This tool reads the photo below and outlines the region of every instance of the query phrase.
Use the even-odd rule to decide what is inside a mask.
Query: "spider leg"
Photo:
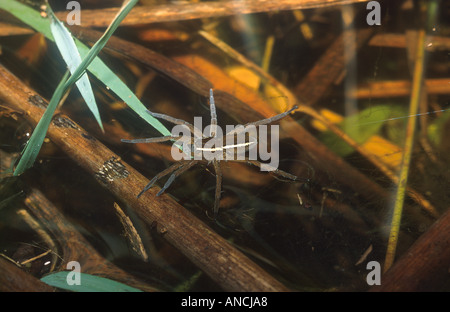
[[[248,126],[252,126],[250,125],[256,126],[269,124],[280,120],[284,118],[290,114],[290,113],[298,108],[299,107],[295,106],[283,113],[277,115],[270,118],[262,119],[261,120],[245,124],[241,130],[239,131],[235,129],[232,130],[228,133],[225,134],[227,135],[234,133],[237,134],[243,131]]]
[[[276,170],[270,171],[271,174],[289,179],[295,181],[299,180],[300,179],[296,176],[279,169],[274,169]],[[247,160],[247,162],[260,168],[261,168],[261,162],[254,160]]]
[[[309,180],[310,179],[300,178],[291,174],[279,169],[275,169],[275,170],[268,172],[271,174],[275,176],[281,177],[294,181],[299,181],[308,182]],[[237,161],[246,162],[253,165],[258,167],[261,168],[262,164],[261,162],[254,160],[250,160],[246,159],[248,160],[234,160],[232,161]]]
[[[216,136],[217,128],[217,119],[216,108],[213,93],[213,89],[210,89],[210,105],[211,119],[210,126],[211,124],[210,137],[214,137]]]
[[[182,166],[184,162],[183,161],[179,161],[172,165],[168,168],[157,174],[145,187],[137,196],[138,199],[144,192],[145,192],[153,186],[153,184],[161,178],[171,173],[176,170]]]
[[[147,113],[156,118],[159,118],[170,122],[179,125],[184,125],[189,129],[192,134],[196,136],[200,133],[200,137],[203,137],[202,131],[190,123],[181,119],[179,119],[163,114],[151,112],[150,110],[146,110]]]
[[[165,184],[157,194],[156,196],[159,196],[164,193],[165,190],[172,184],[176,177],[180,176],[183,173],[192,167],[196,162],[194,159],[193,161],[189,161],[186,165],[183,165],[173,173],[172,174],[166,182]]]
[[[285,112],[269,118],[264,119],[254,122],[246,124],[245,126],[248,125],[255,125],[255,126],[267,124],[275,122],[284,118],[290,114],[290,113],[298,108],[297,106],[292,107],[292,108]]]
[[[216,175],[216,180],[215,199],[214,207],[213,211],[214,215],[214,220],[217,217],[220,204],[221,195],[222,183],[222,170],[220,161],[214,160],[213,163]]]

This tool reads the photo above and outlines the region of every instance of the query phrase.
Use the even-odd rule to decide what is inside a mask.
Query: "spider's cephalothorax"
[[[175,136],[173,130],[171,136],[130,140],[122,139],[122,142],[129,143],[151,143],[162,142],[173,140],[183,144],[183,150],[187,157],[175,163],[155,176],[137,196],[140,197],[143,193],[149,189],[160,179],[167,175],[171,174],[167,181],[157,194],[157,196],[161,195],[172,183],[181,174],[196,164],[207,164],[212,163],[216,174],[216,180],[215,201],[213,211],[215,219],[218,213],[221,195],[222,181],[222,175],[221,162],[222,160],[247,162],[260,168],[262,168],[265,164],[247,157],[243,159],[241,158],[236,159],[231,157],[239,148],[248,150],[259,142],[255,136],[251,136],[244,142],[233,144],[224,144],[230,137],[234,137],[245,131],[251,126],[256,126],[267,125],[285,117],[297,108],[296,106],[289,110],[273,117],[253,122],[227,132],[223,137],[218,137],[218,134],[224,134],[217,125],[217,117],[213,94],[213,90],[210,88],[210,104],[211,120],[207,134],[197,127],[183,120],[177,119],[167,115],[146,111],[154,117],[166,120],[176,125],[181,126],[191,135],[187,136]],[[294,181],[299,180],[296,176],[275,168],[270,170],[271,173]],[[197,156],[203,152],[210,152],[220,156],[206,159],[202,157]],[[213,139],[217,139],[217,141],[214,147],[206,147],[202,143]]]

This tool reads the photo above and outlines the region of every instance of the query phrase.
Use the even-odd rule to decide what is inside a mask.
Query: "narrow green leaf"
[[[170,131],[157,119],[146,113],[146,108],[122,80],[115,75],[103,62],[100,58],[96,57],[87,69],[93,74],[109,88],[113,92],[127,104],[133,110],[163,135],[170,135]],[[15,0],[0,0],[0,9],[7,11],[37,31],[41,33],[52,42],[54,39],[50,29],[50,21],[47,19],[42,17],[39,12]],[[81,42],[75,38],[75,42],[82,58],[85,58],[89,50],[89,48]]]
[[[96,56],[123,19],[137,2],[137,0],[130,1],[123,7],[100,40],[96,43],[92,49],[92,54],[89,53],[89,48],[77,40],[75,41],[83,61],[81,65],[76,69],[80,69],[73,74],[59,92],[55,91],[54,98],[57,92],[61,98],[67,88],[72,84],[83,74],[87,65],[89,71],[92,73],[135,111],[138,115],[149,123],[163,135],[170,135],[170,131],[157,119],[146,113],[146,108],[126,85]],[[48,113],[46,112],[36,128],[25,149],[21,159],[13,175],[19,175],[32,166],[38,154],[40,149],[53,114],[59,101],[52,98],[49,104]],[[50,20],[42,17],[39,12],[19,2],[12,0],[0,0],[0,8],[9,12],[25,23],[44,35],[50,40],[55,41],[50,29]]]
[[[46,135],[48,127],[52,119],[54,113],[58,105],[59,101],[65,93],[64,85],[69,75],[69,71],[67,71],[63,78],[60,82],[52,98],[38,124],[34,130],[33,133],[24,150],[21,158],[14,172],[14,175],[17,176],[23,173],[24,171],[32,166],[39,152]]]
[[[50,29],[50,21],[47,19],[42,17],[39,12],[15,0],[0,0],[0,8],[8,12],[26,24],[30,26],[50,40],[54,41],[54,39]]]
[[[57,46],[72,75],[78,66],[82,63],[82,60],[71,34],[69,32],[65,26],[59,21],[49,7],[48,13],[52,21],[50,27]],[[91,111],[96,119],[102,131],[104,131],[98,108],[90,82],[86,72],[84,73],[76,83],[78,88],[88,107]]]
[[[114,74],[110,68],[99,58],[97,56],[88,68],[89,71],[101,81],[122,100],[138,115],[148,123],[151,125],[164,136],[171,135],[171,132],[157,119],[146,112],[147,108],[118,76]],[[84,44],[77,39],[74,39],[82,58],[86,56],[89,50]]]
[[[52,97],[47,109],[37,126],[26,146],[21,158],[14,173],[15,176],[19,175],[32,166],[39,152],[43,142],[52,117],[57,105],[66,91],[84,74],[86,69],[91,62],[95,60],[97,55],[107,42],[110,37],[138,0],[130,0],[121,9],[104,34],[85,55],[83,60],[81,63],[75,70],[67,81],[62,80]],[[13,11],[17,13],[17,7],[13,5],[14,10]],[[130,91],[127,98],[131,97],[132,92]],[[3,6],[0,5],[0,8],[4,8],[4,2],[2,2]],[[111,75],[109,79],[116,75]],[[9,3],[9,0],[3,0],[5,1]],[[29,10],[27,13],[32,14]]]
[[[142,290],[137,289],[113,280],[97,276],[84,273],[80,273],[80,285],[68,285],[68,275],[72,271],[61,271],[44,276],[41,281],[51,286],[59,288],[76,292],[142,292]],[[71,278],[69,275],[69,281]]]

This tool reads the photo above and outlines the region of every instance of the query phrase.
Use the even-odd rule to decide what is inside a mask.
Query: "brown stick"
[[[162,55],[141,45],[113,36],[112,36],[105,47],[105,49],[114,51],[143,64],[171,78],[195,92],[204,97],[209,97],[209,89],[213,87],[212,83],[207,79],[203,72],[198,73],[199,69],[188,67],[177,61]],[[252,120],[260,119],[261,115],[257,113],[235,97],[228,93],[220,91],[215,88],[214,95],[217,100],[217,106],[225,110],[232,116],[237,117],[240,122],[246,122]],[[82,41],[95,42],[101,37],[102,33],[96,30],[73,26],[69,28],[73,34]],[[242,116],[247,116],[249,120],[242,120]],[[230,77],[226,77],[228,81]]]
[[[123,21],[121,25],[129,25],[144,24],[186,20],[205,18],[229,16],[233,15],[288,10],[307,9],[364,2],[368,0],[267,0],[254,0],[252,1],[230,1],[202,2],[172,5],[144,6],[134,8]],[[83,27],[105,27],[109,25],[111,20],[113,20],[117,12],[117,8],[107,8],[109,9],[89,10],[81,10],[82,21]],[[67,12],[60,12],[56,14],[59,19],[65,21],[67,17]]]
[[[131,275],[114,265],[98,253],[91,245],[64,216],[38,189],[32,189],[27,195],[25,203],[28,208],[53,235],[57,239],[61,246],[62,250],[61,256],[63,260],[60,266],[61,271],[65,269],[68,262],[73,261],[79,262],[83,273],[97,275],[116,280],[145,291],[156,291],[152,287],[142,282],[137,280]]]
[[[325,53],[319,58],[315,65],[296,87],[294,91],[305,104],[312,107],[318,100],[322,98],[332,84],[341,76],[347,65],[356,55],[357,50],[368,40],[373,32],[372,28],[358,30],[355,35],[354,30],[344,30],[342,34],[331,44]],[[346,55],[345,50],[351,51],[351,54]]]
[[[106,49],[110,49],[134,60],[146,64],[151,65],[151,68],[171,78],[199,94],[206,97],[209,95],[209,89],[212,88],[212,84],[206,79],[193,70],[163,55],[138,44],[112,36],[107,44]],[[71,26],[70,31],[81,40],[95,42],[100,38],[102,34],[101,32],[76,26]]]
[[[148,180],[138,172],[127,164],[121,161],[119,157],[65,116],[56,116],[50,126],[47,136],[82,167],[96,177],[102,185],[108,189],[130,206],[145,223],[149,225],[156,224],[156,230],[170,243],[183,253],[195,264],[226,290],[233,291],[287,291],[287,288],[230,245],[227,241],[214,232],[166,194],[156,198],[157,187],[151,189],[137,200],[136,195],[148,184]],[[1,65],[0,67],[0,98],[9,106],[19,111],[23,111],[26,119],[35,126],[45,110],[40,106],[34,105],[37,94],[26,86]]]
[[[442,282],[448,281],[449,275],[450,253],[450,209],[448,209],[428,230],[411,246],[399,260],[395,262],[394,266],[389,270],[382,277],[380,286],[373,286],[369,291],[378,292],[386,292],[397,291],[401,292],[420,291],[439,291],[442,289],[440,286]]]
[[[402,80],[400,81],[387,81],[371,82],[364,86],[359,86],[355,93],[350,95],[360,99],[364,98],[397,97],[405,97],[410,95],[411,91],[411,81]],[[450,94],[450,78],[441,78],[439,79],[428,79],[424,81],[426,88],[428,94]]]
[[[29,34],[33,34],[34,32],[32,29],[24,27],[8,24],[9,23],[0,22],[0,37],[6,36],[19,35]]]
[[[3,292],[53,292],[56,290],[54,288],[42,282],[33,276],[27,273],[9,261],[0,256],[0,291]]]
[[[378,34],[372,37],[370,41],[369,40],[369,45],[376,46],[388,47],[399,48],[406,48],[407,44],[407,39],[405,34],[400,34],[389,33],[385,34]],[[446,37],[438,36],[429,36],[427,39],[427,43],[426,50],[431,51],[442,50],[446,50],[450,49],[450,38]]]

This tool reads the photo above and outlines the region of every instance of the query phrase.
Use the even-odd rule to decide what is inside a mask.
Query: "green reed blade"
[[[53,96],[38,124],[34,130],[29,141],[28,141],[18,164],[14,172],[14,176],[17,176],[23,173],[26,169],[31,168],[40,150],[46,135],[51,120],[60,100],[63,96],[65,92],[64,86],[66,81],[69,76],[69,71],[67,71],[57,87]]]
[[[151,125],[163,135],[170,135],[170,131],[158,120],[147,113],[146,108],[135,95],[120,78],[115,75],[109,67],[105,65],[99,57],[95,57],[91,64],[89,65],[88,70],[101,81],[113,92],[121,99],[137,114]],[[0,9],[7,11],[42,34],[51,41],[55,41],[55,40],[50,29],[50,23],[49,19],[42,18],[39,12],[15,0],[0,0]],[[89,51],[89,48],[77,39],[75,37],[75,43],[82,58],[86,57]]]
[[[61,54],[71,73],[73,74],[78,66],[82,63],[82,59],[73,39],[72,36],[64,25],[59,21],[50,8],[48,8],[47,11],[52,21],[50,27],[57,46]],[[76,81],[76,85],[87,105],[93,114],[103,132],[104,131],[100,115],[91,85],[87,73],[84,73],[78,81]]]
[[[59,271],[61,272],[52,273],[41,278],[41,282],[42,281],[51,286],[59,288],[76,292],[143,292],[138,289],[121,283],[116,281],[98,276],[88,274],[84,273],[79,273],[79,285],[71,282],[71,276],[68,275],[74,273],[71,271]]]
[[[15,176],[22,174],[24,171],[32,166],[40,150],[55,110],[58,104],[65,93],[70,87],[74,83],[83,75],[88,66],[104,46],[110,37],[123,19],[137,2],[137,0],[131,0],[124,6],[121,9],[111,24],[103,35],[94,45],[78,67],[74,71],[68,80],[66,77],[62,79],[54,93],[44,114],[33,133],[25,148],[22,156],[14,172]]]
[[[146,113],[146,108],[126,85],[96,56],[102,48],[123,19],[137,2],[137,0],[131,0],[124,5],[104,34],[91,49],[87,47],[79,41],[75,40],[76,45],[83,60],[67,81],[60,83],[51,100],[46,111],[35,130],[26,147],[13,175],[19,175],[32,166],[38,154],[43,142],[47,130],[54,112],[61,98],[71,85],[77,81],[85,72],[86,68],[130,106],[136,113],[164,135],[169,135],[170,131],[165,128],[158,120]],[[42,18],[39,12],[32,9],[16,1],[10,0],[2,0],[0,3],[0,9],[4,9],[46,36],[50,40],[55,40],[50,29],[51,20]]]
[[[415,56],[415,61],[413,73],[411,97],[410,98],[410,109],[408,122],[407,126],[402,163],[400,170],[395,201],[392,214],[391,224],[383,271],[385,272],[390,269],[394,262],[399,238],[404,204],[408,179],[411,163],[415,134],[418,116],[418,111],[424,86],[424,79],[426,72],[426,40],[427,32],[435,19],[437,15],[439,1],[434,0],[429,2],[422,2],[421,5],[427,5],[427,22],[426,26],[418,31],[418,35]]]

